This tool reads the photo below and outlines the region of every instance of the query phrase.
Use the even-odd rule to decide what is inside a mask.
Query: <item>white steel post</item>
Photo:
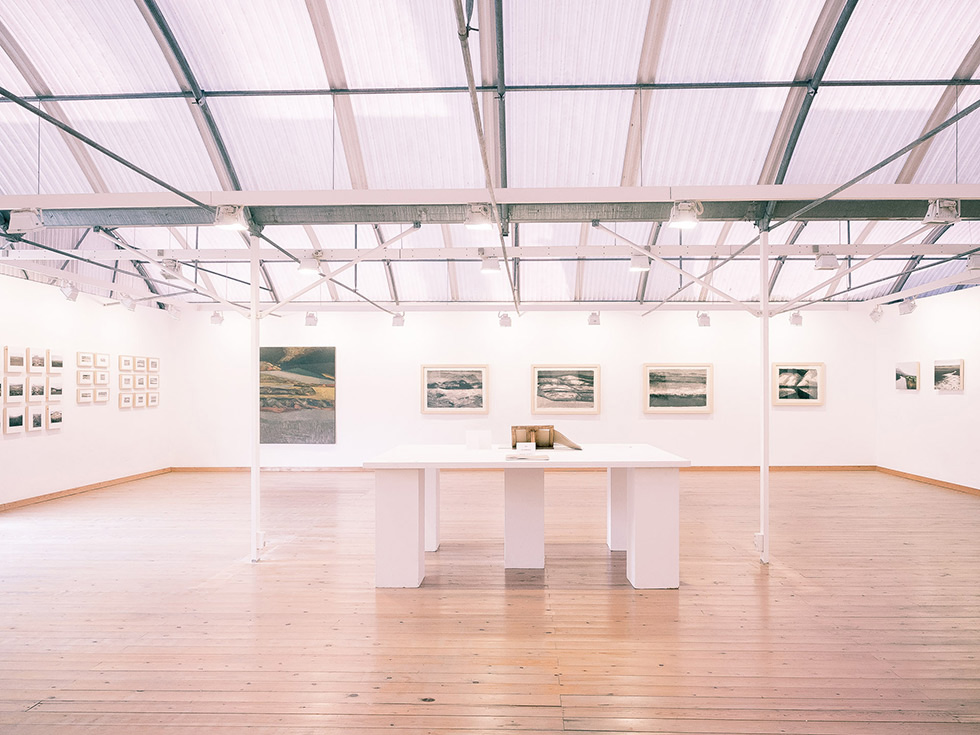
[[[760,480],[760,530],[756,537],[756,547],[760,554],[760,561],[768,565],[770,541],[769,532],[770,429],[771,407],[770,336],[769,275],[769,238],[768,231],[761,231],[760,236],[760,328],[762,390]]]
[[[248,400],[250,420],[250,488],[251,504],[250,559],[254,562],[258,561],[261,544],[260,517],[261,490],[260,483],[259,388],[259,364],[260,320],[259,309],[260,279],[259,238],[250,235],[250,331],[251,335],[249,357],[249,391]]]

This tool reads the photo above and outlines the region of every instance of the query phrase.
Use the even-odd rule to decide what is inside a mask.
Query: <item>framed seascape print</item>
[[[130,372],[133,370],[133,357],[126,355],[119,355],[119,371]]]
[[[77,384],[82,386],[93,385],[94,383],[94,371],[90,369],[77,370]]]
[[[118,398],[118,402],[119,408],[133,408],[133,393],[120,393]]]
[[[7,376],[4,383],[4,399],[7,404],[18,404],[25,401],[26,378],[22,376]]]
[[[159,405],[160,397],[158,392],[149,392],[146,397],[147,399],[146,405],[149,407],[155,407]]]
[[[62,353],[54,350],[48,350],[47,358],[49,374],[60,374],[63,372],[64,364],[64,357]]]
[[[28,349],[28,372],[33,373],[45,373],[47,362],[47,351],[44,349]]]
[[[964,389],[964,360],[937,360],[934,364],[934,389],[941,392],[962,392]]]
[[[153,357],[147,357],[147,372],[159,372],[160,366],[160,362],[159,358]]]
[[[825,367],[823,363],[778,363],[773,365],[772,380],[772,396],[774,405],[800,405],[816,406],[824,404],[825,390]]]
[[[49,377],[47,380],[47,393],[49,402],[58,402],[62,399],[63,393],[63,382],[61,378],[57,378]]]
[[[95,353],[94,358],[94,363],[93,367],[97,370],[109,370],[110,366],[110,355],[107,353]]]
[[[95,368],[95,360],[94,353],[88,352],[78,352],[76,359],[77,360],[76,367],[80,369],[87,368]]]
[[[38,431],[44,428],[45,416],[45,406],[30,406],[26,408],[25,423],[25,431]]]
[[[119,377],[119,386],[120,390],[132,390],[134,383],[134,376],[131,374],[121,374]]]
[[[900,391],[917,391],[919,387],[919,362],[900,362],[896,363],[895,374],[895,388]]]
[[[80,404],[94,403],[94,388],[77,388],[76,402]]]
[[[31,376],[27,380],[26,394],[28,402],[33,403],[44,402],[46,397],[46,378]]]
[[[709,364],[646,364],[643,369],[644,391],[645,398],[644,413],[710,413],[713,409],[713,366]]]
[[[8,434],[23,433],[25,428],[26,409],[23,407],[5,407],[3,413],[3,433]]]
[[[159,389],[160,381],[160,376],[157,374],[148,374],[146,382],[147,388],[151,390],[155,390]]]
[[[94,373],[94,384],[102,386],[109,384],[110,380],[110,376],[109,371],[105,370],[96,370]]]
[[[146,372],[147,364],[147,358],[143,357],[135,356],[133,359],[133,371],[138,372]]]
[[[336,347],[280,346],[260,348],[258,365],[260,392],[260,444],[336,444]]]
[[[96,403],[108,403],[110,396],[110,390],[107,388],[95,388],[94,401]]]
[[[541,414],[598,414],[600,410],[599,393],[599,366],[555,366],[532,366],[532,413]]]
[[[26,349],[7,346],[4,349],[4,368],[7,373],[20,373],[25,371],[26,367]]]
[[[147,384],[147,375],[134,375],[133,386],[135,390],[146,390]]]
[[[487,389],[488,385],[488,366],[470,365],[458,366],[442,365],[422,366],[422,404],[421,409],[423,413],[487,413],[489,409]]]
[[[63,419],[63,414],[61,406],[46,406],[46,429],[51,430],[59,429],[62,427]]]
[[[133,405],[138,408],[146,407],[147,403],[146,393],[133,393],[134,400]]]

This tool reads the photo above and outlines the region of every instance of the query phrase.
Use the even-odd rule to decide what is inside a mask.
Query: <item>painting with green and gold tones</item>
[[[261,347],[259,356],[260,444],[336,444],[336,364],[335,347]]]

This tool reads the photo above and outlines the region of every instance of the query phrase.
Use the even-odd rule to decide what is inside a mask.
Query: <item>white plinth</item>
[[[375,583],[377,587],[419,587],[424,577],[424,474],[422,470],[404,469],[376,471],[376,568]]]
[[[504,568],[544,569],[544,469],[506,468],[504,474]]]

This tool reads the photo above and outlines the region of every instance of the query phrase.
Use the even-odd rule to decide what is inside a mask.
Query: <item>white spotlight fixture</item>
[[[967,263],[967,270],[980,270],[980,253],[974,253],[969,256]]]
[[[500,263],[499,259],[493,256],[481,256],[481,273],[488,274],[500,273]]]
[[[318,323],[318,319],[317,315],[313,312],[307,312],[305,318],[305,326],[310,327],[315,327]]]
[[[512,327],[512,320],[509,314],[505,313],[498,314],[499,324],[500,327]]]
[[[298,267],[300,272],[318,274],[320,273],[320,262],[319,258],[322,254],[321,251],[314,251],[312,257],[306,258],[300,258],[298,262]]]
[[[883,316],[883,310],[880,304],[879,304],[870,312],[869,316],[874,323],[878,323]]]
[[[215,310],[212,314],[210,318],[210,323],[217,326],[222,324],[224,320],[223,314],[219,311]]]
[[[130,311],[135,311],[136,303],[134,299],[127,295],[122,295],[119,297],[119,301],[124,308]]]
[[[801,313],[799,311],[795,311],[790,315],[789,319],[789,323],[794,326],[802,326],[803,320]]]
[[[711,325],[710,315],[707,313],[698,311],[697,316],[698,327],[710,327]]]
[[[469,229],[487,231],[493,229],[490,205],[486,203],[472,203],[467,205],[467,208],[464,219],[464,226]]]
[[[815,270],[834,270],[838,268],[839,264],[837,257],[832,254],[817,254],[814,265]]]
[[[600,325],[600,317],[599,312],[593,312],[589,314],[587,322],[589,326],[596,326]]]
[[[703,212],[703,205],[698,201],[678,201],[673,204],[667,225],[672,228],[679,229],[693,229],[698,223],[698,218]]]
[[[243,207],[234,205],[219,205],[216,210],[214,225],[219,228],[236,231],[244,231],[248,230],[248,225]]]
[[[634,272],[644,272],[649,270],[651,266],[650,258],[644,254],[634,252],[630,257],[629,271]]]
[[[392,327],[403,327],[405,323],[405,318],[404,313],[394,313],[392,320]]]
[[[171,280],[175,280],[179,278],[181,265],[176,259],[163,259],[160,263],[161,269],[161,273],[165,279]]]
[[[78,288],[73,284],[67,281],[63,281],[59,288],[67,300],[72,302],[76,301],[79,294]]]
[[[915,309],[917,305],[916,302],[915,297],[910,297],[900,302],[898,306],[898,311],[900,315],[907,315],[912,313]]]
[[[41,210],[37,209],[16,209],[10,211],[7,232],[11,234],[20,234],[41,229],[43,226]]]
[[[923,224],[946,224],[960,222],[960,204],[959,200],[951,199],[935,199],[929,201],[927,212],[923,220]]]

